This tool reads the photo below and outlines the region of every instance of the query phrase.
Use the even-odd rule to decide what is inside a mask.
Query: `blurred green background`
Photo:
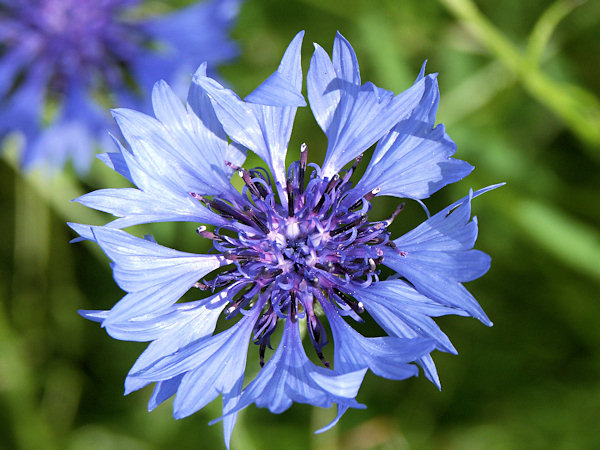
[[[459,356],[434,353],[443,386],[441,393],[423,377],[397,383],[368,374],[357,398],[369,409],[348,412],[334,430],[319,436],[312,433],[332,418],[335,412],[298,404],[279,416],[251,406],[241,414],[233,436],[233,448],[414,449],[600,448],[600,176],[600,76],[600,2],[465,0],[352,0],[329,2],[322,0],[247,0],[232,34],[242,48],[240,58],[219,72],[243,97],[275,69],[285,48],[297,30],[306,29],[302,65],[306,74],[314,40],[330,51],[336,29],[341,31],[356,49],[364,80],[398,92],[411,85],[423,60],[428,59],[428,72],[439,72],[441,102],[438,117],[458,146],[457,157],[469,161],[477,169],[466,179],[438,193],[426,202],[433,213],[469,190],[506,180],[507,186],[475,200],[473,207],[481,228],[477,246],[494,257],[488,275],[467,285],[496,325],[489,329],[472,319],[448,317],[437,320],[459,351]],[[76,310],[110,308],[122,294],[113,281],[107,259],[92,245],[67,243],[74,236],[64,224],[66,220],[100,224],[108,219],[68,200],[95,188],[124,186],[124,182],[97,161],[85,182],[78,182],[71,171],[51,178],[38,173],[24,177],[15,170],[8,152],[0,164],[0,448],[139,449],[223,447],[221,425],[209,427],[207,422],[220,414],[220,399],[186,420],[172,420],[170,401],[148,414],[145,407],[151,388],[122,397],[124,377],[145,344],[112,341],[98,326],[79,317]],[[307,108],[299,111],[287,161],[293,161],[302,142],[308,143],[311,160],[321,163],[326,142]],[[194,234],[195,224],[146,226],[162,244],[199,251],[207,250]],[[394,224],[396,236],[425,218],[420,207],[410,204]],[[380,200],[373,213],[384,216],[397,205],[397,200]],[[149,8],[171,8],[178,3],[151,2]],[[248,360],[255,371],[256,354]]]

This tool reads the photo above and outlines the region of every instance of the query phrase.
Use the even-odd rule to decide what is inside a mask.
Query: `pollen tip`
[[[229,161],[225,161],[225,164],[229,167],[235,170],[240,170],[241,168],[235,164]]]
[[[207,227],[205,226],[200,226],[198,227],[197,227],[196,231],[199,235],[200,234],[207,230]]]

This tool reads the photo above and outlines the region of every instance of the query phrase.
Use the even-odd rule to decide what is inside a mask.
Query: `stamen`
[[[220,235],[213,233],[215,232],[207,231],[206,226],[201,226],[196,229],[197,234],[204,238],[213,240],[222,241],[224,240],[219,236]]]
[[[222,254],[227,260],[232,261],[244,262],[251,261],[259,261],[260,259],[258,255],[239,254],[231,252],[225,252]]]
[[[294,195],[292,181],[288,179],[286,187],[287,191],[288,199],[288,217],[294,217],[295,210],[295,206],[294,204],[295,200]]]
[[[330,261],[329,260],[326,264],[318,263],[315,264],[315,267],[321,270],[328,272],[333,272],[334,270],[334,264]]]
[[[360,154],[357,158],[355,158],[353,165],[349,168],[344,176],[344,177],[340,186],[342,186],[346,185],[352,176],[356,168],[362,159],[364,154]]]
[[[338,297],[352,309],[356,313],[361,315],[364,311],[364,306],[362,302],[357,302],[346,294],[334,287],[333,290]]]
[[[376,264],[374,260],[372,258],[368,258],[368,262],[370,271],[373,272],[376,270]]]
[[[256,185],[253,181],[249,172],[243,168],[238,170],[238,173],[245,183],[250,189],[252,193],[255,197],[262,198],[264,198]]]
[[[394,242],[393,241],[389,241],[386,245],[390,247],[396,251],[400,256],[405,257],[408,255],[408,252],[398,249],[398,248]]]
[[[263,368],[265,364],[264,360],[266,347],[268,345],[264,342],[263,341],[260,345],[259,350],[259,363],[261,368]]]
[[[189,194],[223,217],[232,219],[228,225],[210,232],[204,225],[195,230],[202,237],[213,240],[213,247],[229,265],[228,270],[220,273],[212,280],[197,281],[193,287],[204,290],[220,288],[232,283],[249,283],[249,290],[239,291],[224,312],[227,318],[246,313],[254,300],[266,297],[267,312],[261,314],[254,327],[254,341],[259,346],[260,366],[264,367],[266,347],[270,347],[270,336],[276,328],[279,319],[289,320],[295,323],[304,318],[315,352],[326,368],[331,366],[322,352],[327,342],[327,331],[313,310],[315,300],[334,302],[339,314],[361,321],[360,315],[365,311],[364,305],[351,295],[348,286],[366,286],[379,276],[378,266],[383,260],[383,246],[387,245],[406,257],[390,240],[386,228],[403,208],[399,205],[389,219],[370,223],[366,215],[371,201],[382,190],[377,186],[347,208],[345,201],[346,195],[352,195],[350,178],[360,162],[363,155],[356,158],[349,169],[328,179],[321,176],[320,167],[313,165],[315,171],[307,175],[307,145],[302,143],[299,160],[290,168],[284,189],[278,186],[278,192],[286,198],[279,205],[268,173],[260,168],[248,170],[226,161],[227,166],[237,171],[245,183],[244,192],[248,196],[240,203],[217,197],[205,198],[195,193]]]
[[[233,163],[229,161],[225,161],[225,164],[229,167],[236,171],[238,171],[242,168],[241,167],[236,165]]]
[[[403,201],[396,209],[392,215],[388,219],[384,221],[387,227],[392,223],[395,218],[403,209],[405,205],[405,204]]]
[[[352,205],[348,208],[349,211],[353,211],[357,210],[361,208],[363,203],[361,199],[365,199],[368,202],[370,202],[374,196],[378,194],[380,192],[380,188],[378,187],[366,194],[360,199],[358,200]]]
[[[265,224],[256,214],[252,209],[250,206],[246,205],[243,209],[250,218],[260,229],[264,234],[268,234],[269,233],[269,229],[268,228]]]
[[[365,197],[362,197],[358,200],[348,208],[348,211],[351,212],[359,210],[362,207],[363,203],[363,198]]]
[[[197,193],[191,192],[188,194],[195,199],[199,200],[203,205],[208,207],[209,206],[209,202],[204,197]]]
[[[379,187],[377,187],[373,189],[363,197],[366,200],[370,202],[380,191],[382,189]]]
[[[323,204],[325,200],[325,194],[329,194],[331,191],[335,186],[336,185],[340,178],[338,174],[335,174],[330,180],[327,185],[325,190],[315,208],[313,208],[313,212],[318,213],[323,205]]]
[[[326,360],[322,352],[323,351],[317,351],[317,355],[321,361],[325,366],[325,367],[330,368],[330,364],[329,361]]]
[[[293,323],[297,321],[298,317],[296,303],[296,295],[294,290],[290,291],[290,316]]]
[[[338,174],[335,174],[328,183],[327,188],[326,186],[325,192],[328,193],[333,189],[339,180],[340,178]]]
[[[252,221],[247,217],[239,211],[227,203],[222,200],[218,199],[213,199],[209,201],[209,206],[223,217],[230,218],[234,218],[248,225],[252,226]]]
[[[366,214],[360,214],[359,218],[358,218],[354,221],[348,224],[342,226],[333,230],[329,233],[331,237],[333,237],[337,235],[345,232],[355,227],[357,227],[363,223],[366,222],[367,217]]]
[[[301,155],[299,172],[298,177],[298,187],[301,195],[304,191],[304,187],[305,173],[307,165],[307,146],[304,142],[300,148]]]
[[[359,155],[359,156],[355,158],[355,160],[353,164],[349,170],[349,171],[353,172],[359,164],[361,161],[364,155],[362,154]]]

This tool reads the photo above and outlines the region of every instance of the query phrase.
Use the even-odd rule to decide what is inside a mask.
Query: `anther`
[[[296,305],[296,296],[294,291],[290,291],[290,316],[293,323],[296,323],[298,317]]]
[[[363,203],[363,199],[362,197],[358,200],[348,208],[348,211],[353,212],[358,210],[362,207]]]
[[[398,249],[396,245],[393,241],[391,241],[386,244],[386,245],[390,247],[396,251],[400,256],[405,257],[408,255],[408,252],[403,250]]]
[[[300,165],[298,177],[298,185],[300,194],[304,193],[304,185],[305,173],[307,165],[307,146],[304,142],[300,148],[301,155],[300,158]]]
[[[329,260],[326,264],[318,263],[315,264],[315,267],[321,270],[328,272],[333,272],[335,268],[333,263],[330,261]]]
[[[350,179],[359,163],[360,163],[363,157],[363,154],[360,154],[355,160],[353,164],[348,170],[344,176],[344,177],[341,184],[342,186],[346,184]]]
[[[238,175],[242,178],[245,183],[250,189],[255,197],[264,198],[260,191],[252,180],[250,172],[245,169],[241,168],[238,171]]]
[[[364,306],[362,302],[357,302],[349,296],[343,292],[336,288],[333,288],[334,293],[343,301],[355,312],[358,314],[362,314],[364,311]]]
[[[259,350],[259,359],[260,357],[259,363],[261,368],[264,367],[265,364],[264,359],[266,347],[267,346],[266,343],[262,342],[260,345]]]
[[[295,213],[295,207],[294,203],[295,201],[293,189],[292,181],[288,179],[287,182],[286,187],[288,199],[288,217],[293,217]]]
[[[319,212],[325,200],[325,194],[329,194],[329,193],[335,186],[339,180],[339,175],[335,174],[329,181],[324,192],[316,206],[313,208],[313,212],[317,213],[318,212]]]
[[[375,260],[371,259],[373,258],[368,258],[368,262],[370,271],[373,272],[376,270],[376,265]]]
[[[378,187],[372,190],[366,194],[352,205],[349,207],[349,211],[354,211],[359,209],[362,205],[363,204],[362,199],[364,199],[368,202],[369,202],[379,193],[381,189]]]
[[[386,225],[386,227],[390,225],[398,214],[402,211],[405,205],[404,201],[403,203],[402,203],[398,206],[392,215],[388,219],[384,221]]]
[[[337,228],[333,230],[329,233],[332,237],[345,232],[355,227],[359,226],[367,220],[367,218],[366,214],[360,214],[359,218],[350,223]]]
[[[225,252],[222,254],[227,260],[231,261],[246,262],[251,260],[254,261],[258,261],[260,258],[256,255],[241,255],[231,252]]]
[[[335,174],[329,181],[325,190],[326,193],[329,193],[335,186],[338,182],[340,178],[338,174]]]
[[[204,198],[204,197],[197,193],[191,192],[189,192],[189,195],[193,198],[198,200],[205,206],[209,206],[209,201]]]
[[[325,367],[330,368],[330,364],[325,358],[322,352],[323,351],[317,351],[317,355],[322,362],[325,366]]]
[[[364,195],[365,200],[370,201],[381,191],[381,187],[377,187],[373,189],[370,192]]]
[[[247,217],[239,211],[227,203],[219,199],[213,199],[209,201],[209,206],[223,217],[230,218],[235,218],[244,223],[248,225],[252,225],[252,221]]]
[[[270,280],[275,278],[283,273],[283,269],[277,269],[273,271],[271,271],[269,267],[265,267],[261,270],[260,275],[259,282],[263,283]]]
[[[199,281],[199,282],[194,283],[193,287],[202,290],[208,290],[209,288],[209,286],[204,283]]]
[[[244,211],[250,218],[260,229],[264,234],[268,234],[269,231],[267,227],[263,222],[248,205],[247,205],[243,207]]]
[[[197,234],[204,238],[213,240],[222,241],[223,239],[217,234],[213,232],[207,230],[205,226],[201,226],[196,229]]]
[[[350,169],[350,171],[354,171],[361,161],[364,155],[362,154],[361,154],[356,157],[354,162]]]

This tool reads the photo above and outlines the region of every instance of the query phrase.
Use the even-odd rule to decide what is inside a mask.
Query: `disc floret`
[[[378,265],[383,261],[383,246],[390,245],[388,227],[401,207],[388,220],[372,222],[368,219],[371,201],[379,191],[377,187],[353,202],[351,177],[363,156],[358,157],[348,171],[324,178],[319,166],[313,164],[307,165],[307,148],[304,143],[301,148],[301,159],[290,166],[283,198],[279,198],[267,172],[260,168],[249,170],[227,163],[236,170],[245,183],[241,196],[225,200],[218,198],[209,199],[194,193],[190,194],[222,217],[231,221],[231,225],[210,232],[204,227],[197,229],[200,235],[213,241],[214,249],[231,262],[232,267],[214,278],[197,283],[196,287],[213,290],[234,283],[239,293],[233,297],[226,311],[228,319],[252,304],[255,298],[264,304],[262,313],[254,328],[254,342],[260,346],[260,364],[264,366],[264,354],[279,319],[292,319],[305,318],[312,343],[325,366],[331,366],[323,357],[322,349],[327,343],[326,330],[314,311],[320,309],[318,303],[326,301],[335,305],[339,314],[362,321],[363,305],[351,297],[354,289],[368,286],[379,279]]]

